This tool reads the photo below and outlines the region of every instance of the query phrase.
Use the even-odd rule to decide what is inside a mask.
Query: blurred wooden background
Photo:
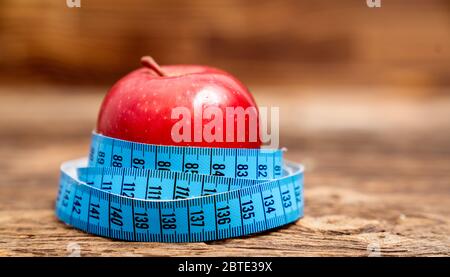
[[[138,66],[139,56],[150,54],[163,64],[184,63],[209,64],[226,69],[236,74],[247,84],[320,85],[389,85],[416,88],[450,86],[450,0],[383,0],[381,9],[368,9],[365,0],[334,1],[330,0],[197,0],[193,1],[175,0],[126,0],[81,0],[81,8],[66,8],[66,0],[2,0],[0,6],[0,80],[4,83],[43,81],[74,84],[109,85],[120,76]]]

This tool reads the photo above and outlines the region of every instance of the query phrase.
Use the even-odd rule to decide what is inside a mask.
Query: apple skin
[[[257,141],[249,141],[247,134],[244,142],[238,142],[235,138],[234,142],[206,142],[203,138],[201,142],[193,142],[194,130],[191,131],[192,137],[192,142],[175,142],[171,136],[171,131],[174,124],[180,120],[171,118],[173,107],[185,107],[190,110],[192,117],[192,125],[194,118],[194,110],[214,106],[219,108],[223,111],[224,141],[226,136],[225,123],[225,107],[241,107],[245,109],[249,107],[258,107],[247,88],[239,81],[227,72],[211,67],[191,65],[173,65],[160,67],[156,64],[158,70],[146,67],[139,68],[120,79],[109,91],[104,99],[99,113],[96,130],[99,134],[124,140],[151,144],[185,146],[233,148],[260,148],[261,144],[259,135]],[[203,125],[211,121],[210,119],[202,119]],[[248,120],[246,116],[246,127],[248,132]],[[259,134],[259,119],[256,126]]]

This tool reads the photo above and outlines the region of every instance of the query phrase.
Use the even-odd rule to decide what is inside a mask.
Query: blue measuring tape
[[[56,214],[60,220],[77,228],[93,234],[116,239],[133,241],[174,242],[192,242],[216,240],[247,235],[275,228],[295,221],[303,215],[303,166],[282,160],[282,150],[209,148],[165,146],[136,143],[112,138],[93,133],[89,157],[84,159],[69,161],[62,164],[59,191],[56,203]]]

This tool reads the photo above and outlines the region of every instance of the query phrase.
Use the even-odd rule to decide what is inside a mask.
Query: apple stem
[[[162,70],[162,69],[159,65],[152,57],[148,56],[145,56],[140,59],[142,65],[150,69],[151,69],[158,74],[158,75],[163,77],[168,75]]]

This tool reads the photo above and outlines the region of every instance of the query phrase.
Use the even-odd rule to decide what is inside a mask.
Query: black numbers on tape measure
[[[199,164],[197,163],[186,163],[184,166],[185,170],[184,172],[187,173],[196,174],[200,173],[198,172]]]
[[[134,222],[135,220],[135,227],[139,229],[148,229],[149,227],[149,222],[148,224],[149,218],[148,220],[148,215],[145,211],[144,213],[135,213]]]
[[[94,159],[94,149],[92,146],[89,153],[89,160],[91,163]]]
[[[248,175],[248,165],[244,164],[238,164],[237,167],[237,176],[240,177],[247,177]]]
[[[122,195],[127,197],[134,198],[135,196],[134,192],[135,190],[135,183],[124,183],[123,186],[122,191]]]
[[[301,201],[301,194],[300,187],[295,187],[295,192],[296,200],[299,204]]]
[[[74,212],[78,214],[82,213],[81,212],[81,205],[82,197],[77,195],[75,195],[74,201],[73,203],[72,212]]]
[[[132,160],[133,166],[133,168],[141,168],[141,169],[145,168],[145,160],[143,159],[135,158]]]
[[[147,199],[152,199],[157,200],[161,199],[162,191],[162,187],[160,186],[152,187],[154,186],[149,186],[148,188],[147,195]]]
[[[231,222],[230,213],[231,215],[230,208],[227,204],[227,206],[220,208],[217,209],[217,223],[221,225],[228,224],[232,223]]]
[[[112,182],[102,182],[101,187],[102,190],[106,190],[108,191],[112,189]]]
[[[99,209],[100,211],[100,206],[99,204],[91,203],[90,202],[89,217],[99,220],[100,218],[100,214]]]
[[[281,166],[277,165],[278,166],[274,166],[274,175],[277,176],[281,175]]]
[[[58,191],[57,198],[56,199],[56,203],[59,203],[61,196],[62,191],[61,187]]]
[[[191,212],[190,215],[190,221],[192,226],[198,226],[202,227],[205,226],[204,217],[204,212],[205,211],[201,210],[196,212]]]
[[[101,151],[99,151],[97,157],[97,163],[101,165],[103,165],[105,161],[105,152]]]
[[[269,196],[264,197],[264,202],[265,210],[266,214],[271,214],[269,213],[273,212],[277,210],[273,207],[275,203],[275,201],[273,195],[269,195]]]
[[[225,176],[224,172],[225,168],[225,164],[213,164],[212,167],[213,170],[212,175],[219,176]]]
[[[113,160],[112,165],[113,167],[117,167],[121,168],[122,166],[123,157],[119,155],[113,155]]]
[[[66,189],[64,193],[63,199],[62,201],[62,205],[65,207],[67,207],[69,203],[70,190]]]
[[[162,228],[165,229],[176,229],[176,218],[174,213],[170,213],[172,214],[163,214],[161,215],[162,219]]]
[[[242,203],[241,208],[243,214],[243,218],[246,219],[250,219],[255,217],[253,202],[252,200]]]
[[[189,187],[176,186],[175,195],[175,199],[185,199],[189,197],[189,191],[190,193]]]
[[[171,162],[167,161],[159,161],[157,162],[158,168],[156,169],[161,170],[169,171],[171,170],[170,168],[171,166]]]
[[[115,225],[119,226],[123,226],[123,223],[122,218],[123,220],[122,213],[122,209],[111,206],[112,213],[110,210],[110,222]]]
[[[203,190],[203,194],[204,196],[211,195],[217,193],[217,189],[213,188],[215,189],[205,189]]]
[[[282,196],[283,204],[284,208],[290,208],[288,207],[292,206],[291,197],[289,193],[289,190],[282,192]]]
[[[258,167],[258,177],[267,177],[267,165],[263,164],[260,164]]]

